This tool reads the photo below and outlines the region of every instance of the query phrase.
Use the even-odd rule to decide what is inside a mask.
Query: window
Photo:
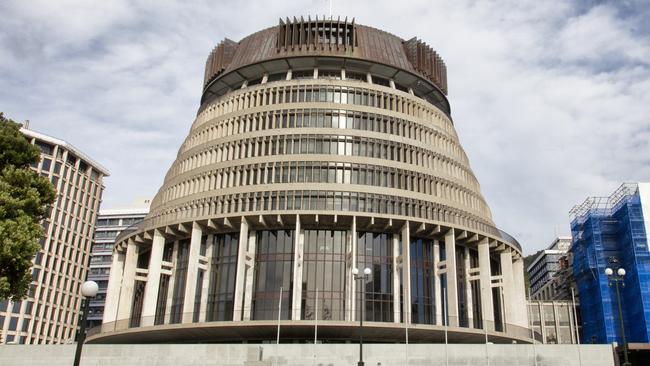
[[[411,299],[410,303],[412,322],[419,324],[435,324],[435,310],[434,301],[435,297],[434,278],[433,244],[431,240],[419,239],[413,238],[410,243],[411,275]]]
[[[319,69],[318,72],[318,77],[324,79],[335,79],[340,80],[341,78],[341,70],[325,70]]]
[[[388,79],[373,75],[372,78],[373,85],[374,84],[380,85],[388,87],[390,86],[390,83]]]
[[[11,331],[15,331],[17,327],[18,319],[18,317],[11,317],[9,323],[9,328],[7,328]]]
[[[352,80],[356,80],[360,81],[367,82],[367,74],[363,73],[353,72],[346,72],[346,79]]]
[[[134,284],[134,290],[132,308],[131,315],[129,323],[129,327],[139,327],[141,318],[144,295],[146,285],[146,281],[140,281],[136,280]]]
[[[76,164],[77,158],[73,155],[70,153],[68,153],[67,158],[67,159],[66,163],[73,166]]]
[[[174,286],[172,296],[172,300],[170,318],[170,324],[178,323],[182,322],[185,290],[186,286],[187,274],[189,259],[189,253],[190,239],[178,241],[178,245],[176,259],[174,274]]]
[[[42,171],[49,171],[51,167],[52,160],[50,159],[44,158],[42,162],[42,166],[41,167]]]
[[[286,80],[286,73],[284,72],[280,73],[277,73],[269,75],[267,79],[267,82],[272,82],[277,81]]]
[[[360,309],[362,298],[365,298],[364,306],[365,304],[364,320],[370,321],[387,322],[392,322],[393,320],[392,254],[393,240],[392,234],[363,232],[359,232],[357,242],[357,267],[361,271],[366,268],[370,268],[372,272],[369,278],[365,283],[365,292],[363,286],[357,285],[357,309]]]
[[[238,255],[238,233],[215,235],[213,240],[212,259],[209,283],[206,320],[209,321],[233,321],[234,297],[237,259]]]
[[[36,141],[36,146],[38,146],[41,151],[41,153],[47,155],[51,155],[53,154],[54,146],[46,142],[42,141]]]
[[[101,227],[114,226],[118,226],[119,224],[119,219],[113,218],[115,219],[98,219],[97,222],[97,226]]]
[[[308,70],[302,70],[292,71],[292,74],[291,78],[292,80],[303,79],[313,79],[314,77],[314,72],[313,68]]]
[[[166,310],[167,305],[167,296],[169,288],[170,275],[161,274],[159,282],[159,288],[154,319],[154,325],[164,324],[164,318]]]
[[[317,311],[318,319],[331,320],[345,320],[345,299],[346,259],[347,231],[319,230],[304,230],[304,250],[302,287],[303,293],[302,319],[314,319]],[[318,291],[318,304],[316,304],[316,291]]]
[[[291,299],[291,286],[293,274],[293,262],[294,230],[264,230],[257,232],[255,275],[253,298],[253,320],[264,320],[277,319],[278,305],[282,295],[281,319],[290,319]]]

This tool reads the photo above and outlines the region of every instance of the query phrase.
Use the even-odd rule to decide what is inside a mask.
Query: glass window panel
[[[257,240],[255,264],[255,279],[253,287],[253,320],[264,320],[277,319],[277,308],[280,301],[280,293],[282,293],[281,319],[290,319],[291,297],[291,287],[293,264],[293,231],[287,230],[261,230],[257,232]]]
[[[224,234],[215,235],[213,241],[213,247],[210,276],[209,283],[206,321],[229,321],[233,319],[234,292],[238,246],[238,233]],[[258,251],[264,251],[269,248],[262,246],[258,246]]]
[[[314,319],[316,311],[318,305],[318,318],[326,320],[345,320],[345,288],[344,281],[346,268],[344,250],[347,239],[347,232],[343,231],[321,230],[305,230],[305,240],[309,240],[309,245],[305,246],[303,277],[303,302],[305,306],[302,311],[302,319]],[[316,304],[316,289],[318,289],[318,304]]]

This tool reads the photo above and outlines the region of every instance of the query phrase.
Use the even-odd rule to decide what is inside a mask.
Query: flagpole
[[[486,365],[489,366],[490,364],[489,360],[488,337],[488,331],[487,326],[484,326],[485,336],[485,347]],[[495,329],[496,329],[496,319],[493,325],[494,325]]]
[[[577,319],[577,315],[574,290],[572,285],[570,283],[572,299],[573,320],[574,320],[573,324],[575,324],[575,331],[577,348],[579,361],[582,366],[580,347],[580,342],[578,328]]]
[[[278,348],[279,350],[280,330],[281,311],[283,287],[280,287],[280,296],[278,304],[278,321],[277,326],[276,347],[276,365],[280,364],[279,363],[279,353]]]
[[[577,314],[576,306],[574,289],[572,285],[571,287],[572,303],[573,316],[575,328],[576,343],[579,345],[580,343],[579,333],[578,329]]]
[[[314,336],[313,357],[313,365],[315,365],[316,361],[316,346],[317,342],[318,322],[318,288],[316,288],[316,292],[315,311],[315,331]]]
[[[485,347],[486,361],[486,365],[490,366],[489,365],[489,361],[488,344],[488,338],[487,323],[484,327],[485,335]]]
[[[529,326],[531,330],[531,335],[533,342],[533,347],[534,365],[537,366],[536,341],[534,331],[534,327],[532,317],[532,312],[530,309],[530,305],[528,308]],[[533,302],[530,299],[530,287],[528,290],[528,296],[529,302]]]
[[[443,288],[443,303],[444,317],[445,329],[444,327],[445,333],[445,363],[447,366],[449,365],[448,352],[448,323],[449,321],[448,316],[447,299],[446,288],[447,287]]]
[[[409,313],[408,311],[409,307],[405,306],[405,335],[406,345],[405,343],[406,349],[405,355],[406,357],[406,363],[408,366],[409,358],[408,348],[409,342],[409,336],[408,332],[409,322]]]

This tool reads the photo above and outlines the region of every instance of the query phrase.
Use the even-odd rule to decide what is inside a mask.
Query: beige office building
[[[80,287],[86,278],[93,235],[103,189],[103,178],[109,174],[106,169],[67,142],[24,128],[20,131],[35,145],[41,149],[41,161],[32,167],[38,174],[49,179],[56,188],[57,198],[50,211],[50,215],[42,223],[46,234],[40,241],[41,249],[35,256],[32,271],[32,279],[27,298],[18,302],[0,302],[0,343],[35,344],[52,344],[73,342],[80,312],[81,300]]]
[[[581,328],[580,324],[579,313],[575,305],[572,301],[562,300],[547,301],[531,300],[528,304],[530,322],[530,326],[535,335],[535,339],[539,342],[546,344],[574,344],[579,343]]]
[[[326,342],[355,342],[360,333],[359,320],[363,314],[366,341],[404,342],[407,327],[410,342],[443,341],[446,332],[450,342],[484,342],[486,332],[491,342],[529,341],[521,248],[515,239],[497,228],[456,133],[447,96],[447,73],[442,57],[417,37],[407,40],[380,30],[339,19],[292,19],[253,34],[238,42],[224,39],[208,56],[200,109],[144,221],[132,230],[124,230],[116,240],[102,332],[89,338],[91,343],[136,342],[275,341],[279,317],[282,342],[312,340],[317,319],[319,340]],[[353,268],[372,270],[368,277],[355,279]]]
[[[88,279],[97,282],[99,290],[98,294],[90,301],[87,326],[91,328],[98,326],[102,324],[105,301],[112,258],[112,251],[115,243],[115,239],[121,231],[141,221],[145,217],[149,210],[150,200],[143,200],[135,202],[127,207],[110,209],[101,209],[99,213],[96,225],[90,260]]]

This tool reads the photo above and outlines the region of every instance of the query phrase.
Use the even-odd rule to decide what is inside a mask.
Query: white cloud
[[[569,233],[568,210],[587,196],[609,194],[623,181],[648,180],[650,173],[649,155],[650,55],[649,28],[644,22],[649,11],[643,2],[615,2],[593,6],[587,1],[423,1],[400,2],[380,1],[333,2],[333,14],[354,17],[360,23],[383,29],[407,39],[416,35],[438,50],[448,64],[451,106],[455,125],[498,225],[519,239],[528,253],[549,244],[555,232]],[[70,141],[108,167],[113,175],[106,180],[105,204],[110,207],[130,202],[133,197],[154,195],[189,128],[198,107],[205,58],[213,46],[226,37],[236,40],[260,29],[275,25],[278,17],[327,13],[329,1],[293,2],[239,1],[214,2],[134,1],[87,2],[74,0],[25,2],[17,0],[0,3],[3,21],[0,25],[0,109],[14,119],[31,119],[33,128]]]
[[[559,58],[566,62],[589,62],[605,64],[627,62],[638,62],[648,65],[650,58],[650,46],[646,40],[635,38],[633,34],[634,30],[626,20],[617,17],[617,10],[609,6],[601,5],[591,9],[585,14],[570,19],[558,35],[557,40],[557,50]]]

